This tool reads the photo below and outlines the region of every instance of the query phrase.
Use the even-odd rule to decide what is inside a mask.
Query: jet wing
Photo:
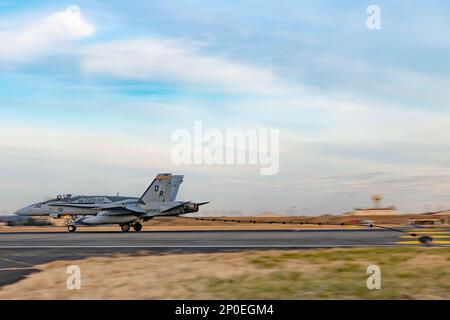
[[[117,204],[113,206],[111,205],[102,207],[102,210],[115,211],[122,212],[126,211],[129,215],[129,213],[136,214],[144,214],[149,213],[144,209],[135,205],[117,205]],[[166,205],[162,203],[160,212],[163,213],[171,210],[176,208],[184,206],[186,204],[190,203],[190,201],[186,201],[188,202],[179,202],[175,204],[170,204],[170,203]]]
[[[137,206],[125,206],[125,209],[135,214],[143,214],[147,213],[144,209]]]
[[[48,206],[58,207],[75,208],[97,208],[100,206],[97,204],[79,204],[61,203],[51,203],[53,204],[48,204]]]
[[[114,215],[120,215],[129,214],[138,215],[142,215],[147,213],[144,209],[138,206],[134,205],[119,205],[114,205],[100,207],[102,211],[107,211],[109,214]]]

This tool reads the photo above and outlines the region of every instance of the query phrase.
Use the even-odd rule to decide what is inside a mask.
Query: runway
[[[327,248],[341,247],[345,248],[362,247],[376,247],[406,245],[416,245],[420,243],[415,239],[410,239],[404,234],[386,230],[370,229],[366,230],[306,230],[260,231],[256,230],[248,231],[169,231],[133,232],[127,233],[119,232],[81,232],[77,233],[59,232],[14,232],[0,233],[0,286],[17,281],[35,270],[34,266],[51,261],[79,259],[91,256],[109,255],[121,253],[134,254],[153,254],[207,252],[232,251],[242,250]],[[450,241],[441,238],[435,244],[449,246]],[[438,236],[450,238],[449,230],[443,232]]]
[[[398,238],[399,234],[391,231],[379,230],[342,230],[338,231],[320,230],[309,230],[269,231],[180,231],[127,233],[119,232],[92,232],[72,233],[64,232],[60,233],[52,232],[29,232],[6,233],[0,234],[0,249],[40,249],[63,248],[159,248],[187,248],[249,248],[254,247],[258,248],[277,247],[325,247],[348,246],[393,245]]]

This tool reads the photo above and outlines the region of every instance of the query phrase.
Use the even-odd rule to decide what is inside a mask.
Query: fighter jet
[[[175,201],[179,187],[183,181],[183,175],[173,175],[169,173],[164,173],[156,175],[156,177],[140,198],[128,197],[96,196],[81,196],[73,197],[69,195],[63,196],[23,208],[16,211],[16,215],[27,216],[49,216],[53,218],[59,218],[69,216],[72,218],[67,221],[67,227],[69,232],[75,232],[77,227],[81,225],[89,226],[94,225],[119,224],[123,232],[128,232],[132,226],[136,232],[142,231],[142,225],[139,221],[147,221],[157,216],[174,216],[199,211],[199,207],[210,202],[195,203],[190,201]]]

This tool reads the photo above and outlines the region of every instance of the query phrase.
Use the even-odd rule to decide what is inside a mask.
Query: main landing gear
[[[136,222],[132,224],[134,231],[139,232],[142,230],[142,224],[138,222]],[[120,225],[121,227],[122,232],[129,232],[130,230],[131,224],[125,223]]]
[[[76,230],[76,226],[74,225],[68,225],[68,227],[67,227],[69,232],[75,232]]]
[[[138,222],[137,222],[133,224],[133,228],[136,232],[140,232],[142,229],[142,224],[141,224]]]

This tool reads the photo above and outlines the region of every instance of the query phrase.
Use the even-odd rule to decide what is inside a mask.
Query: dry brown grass
[[[0,299],[332,299],[450,299],[450,250],[446,248],[372,248],[370,249],[334,249],[279,251],[265,251],[230,253],[194,254],[175,254],[160,256],[147,256],[143,255],[93,258],[77,261],[60,261],[38,266],[40,271],[15,284],[4,287],[0,290]],[[80,265],[82,272],[82,290],[66,290],[66,267],[73,264]],[[366,286],[366,267],[371,264],[380,265],[382,272],[382,290],[368,290]]]

